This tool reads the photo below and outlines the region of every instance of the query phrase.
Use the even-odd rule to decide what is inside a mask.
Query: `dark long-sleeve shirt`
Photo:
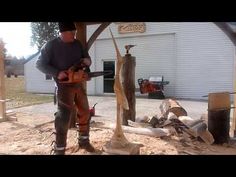
[[[43,46],[41,50],[41,53],[36,63],[36,67],[43,73],[51,75],[56,79],[56,78],[60,71],[66,70],[68,69],[75,64],[80,62],[81,58],[90,58],[90,57],[87,51],[83,49],[82,44],[77,39],[70,43],[67,43],[63,42],[59,37],[50,41]]]

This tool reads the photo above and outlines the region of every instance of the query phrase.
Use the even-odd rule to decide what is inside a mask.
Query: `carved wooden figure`
[[[122,128],[122,110],[124,109],[128,110],[129,108],[127,98],[126,98],[122,84],[121,84],[123,79],[122,76],[122,68],[124,61],[120,53],[115,40],[111,31],[110,29],[110,31],[112,38],[116,51],[117,56],[116,67],[116,73],[115,77],[114,90],[116,95],[117,105],[117,112],[116,127],[114,131],[114,133],[110,141],[106,144],[104,148],[107,153],[114,154],[127,154],[125,155],[132,154],[139,154],[139,150],[140,146],[129,142],[124,135]]]

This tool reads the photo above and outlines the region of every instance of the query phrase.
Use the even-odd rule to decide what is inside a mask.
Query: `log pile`
[[[200,139],[205,142],[205,143],[210,145],[214,143],[214,139],[212,135],[207,129],[206,116],[202,116],[202,117],[198,119],[194,119],[190,117],[187,115],[187,111],[175,100],[171,99],[166,99],[161,103],[160,107],[161,115],[156,115],[149,119],[148,120],[145,116],[143,120],[139,118],[136,123],[129,121],[129,125],[135,127],[139,128],[137,127],[139,126],[143,128],[148,128],[152,127],[154,129],[159,129],[159,130],[163,129],[174,128],[176,132],[175,133],[179,135],[182,135],[187,138],[192,139]]]

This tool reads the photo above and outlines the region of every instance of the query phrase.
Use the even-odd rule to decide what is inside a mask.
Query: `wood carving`
[[[121,148],[127,146],[129,143],[125,136],[124,135],[122,128],[122,119],[121,114],[122,116],[122,108],[128,110],[129,108],[127,99],[125,95],[124,90],[121,83],[123,79],[121,73],[123,72],[121,72],[124,61],[117,46],[116,42],[112,33],[111,30],[110,31],[115,48],[117,56],[116,65],[116,70],[114,87],[114,91],[116,95],[117,105],[117,113],[116,126],[113,137],[112,138],[110,143],[111,147],[116,148]]]
[[[116,127],[114,131],[114,133],[110,141],[104,146],[104,150],[108,153],[113,154],[125,155],[129,155],[140,154],[140,147],[142,147],[142,145],[140,144],[130,143],[126,138],[124,135],[122,127],[123,114],[123,110],[128,110],[129,108],[128,102],[122,85],[123,80],[122,75],[122,70],[124,62],[124,60],[120,53],[115,40],[111,31],[110,29],[110,31],[115,48],[117,56],[116,65],[116,72],[115,77],[114,90],[116,95],[117,105],[117,112]]]

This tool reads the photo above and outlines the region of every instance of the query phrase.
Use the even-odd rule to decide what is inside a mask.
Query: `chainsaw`
[[[150,93],[159,92],[163,92],[164,90],[163,86],[169,84],[169,81],[163,81],[159,83],[160,82],[154,82],[147,80],[149,79],[144,79],[140,78],[139,80],[138,78],[138,83],[140,88],[139,89],[139,90],[141,94]]]
[[[62,80],[59,80],[59,83],[66,84],[71,84],[80,83],[84,81],[87,81],[94,77],[103,76],[109,75],[113,73],[113,71],[111,70],[106,71],[102,71],[90,72],[90,71],[89,67],[85,67],[81,68],[82,67],[76,67],[72,66],[72,67],[65,71],[68,77]]]

